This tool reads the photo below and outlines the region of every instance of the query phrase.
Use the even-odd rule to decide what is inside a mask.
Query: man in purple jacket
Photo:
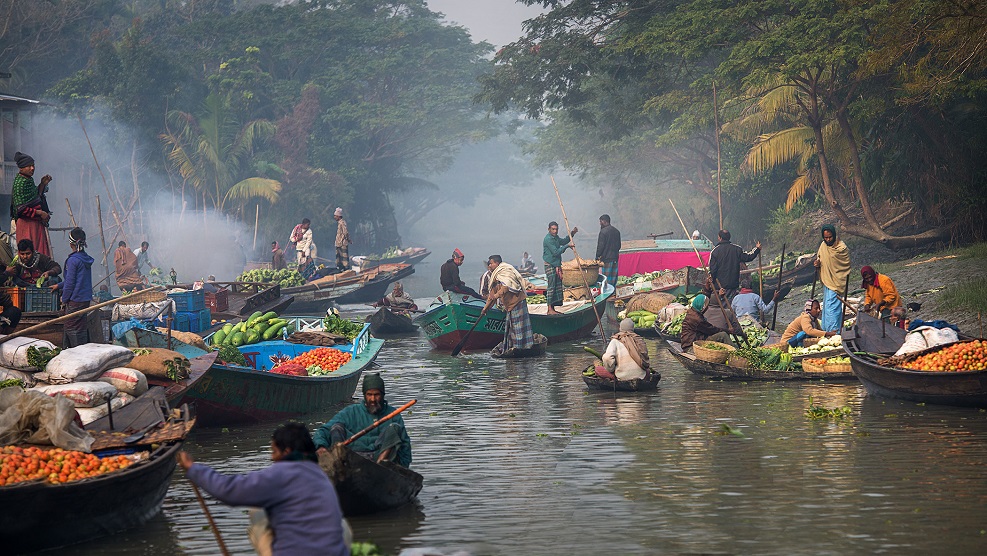
[[[261,507],[266,511],[271,528],[274,532],[273,551],[274,556],[312,555],[347,556],[351,553],[344,540],[343,518],[335,488],[317,462],[316,449],[310,433],[303,424],[291,422],[279,426],[274,432],[271,444],[273,465],[265,469],[242,475],[223,475],[204,465],[195,463],[185,451],[179,453],[178,460],[190,480],[216,498],[229,505]]]

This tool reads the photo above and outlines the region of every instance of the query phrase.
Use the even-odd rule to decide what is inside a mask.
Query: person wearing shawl
[[[388,294],[378,302],[375,306],[391,307],[392,309],[403,310],[409,310],[414,311],[418,309],[417,305],[412,297],[404,291],[403,286],[401,282],[396,282],[393,287],[392,292]]]
[[[838,239],[835,226],[827,224],[822,227],[822,240],[817,253],[817,259],[814,263],[815,267],[819,269],[819,277],[823,287],[823,292],[821,328],[826,331],[839,331],[842,327],[841,317],[843,313],[841,297],[846,297],[846,284],[850,271],[850,254],[848,248],[844,242]]]
[[[543,259],[547,282],[546,294],[548,307],[547,314],[552,315],[560,314],[554,307],[562,305],[563,301],[562,268],[561,270],[562,261],[561,256],[568,249],[574,247],[569,236],[559,238],[557,222],[553,221],[548,224],[548,232],[543,241]],[[571,234],[574,235],[578,232],[578,228],[573,228]]]
[[[821,307],[817,300],[812,299],[805,302],[803,312],[789,324],[782,336],[781,341],[786,342],[793,347],[802,346],[805,338],[810,337],[816,338],[829,337],[838,334],[833,331],[825,331],[820,328],[819,317],[821,313]]]
[[[899,293],[893,281],[886,275],[877,273],[871,266],[863,266],[861,270],[862,282],[861,287],[866,290],[864,305],[864,311],[869,312],[874,311],[879,318],[886,318],[891,315],[891,310],[902,305]]]
[[[210,467],[194,462],[191,456],[183,451],[178,454],[178,462],[184,468],[188,479],[222,502],[232,506],[249,506],[263,508],[273,535],[269,552],[280,556],[307,555],[346,556],[350,554],[346,540],[346,528],[337,493],[331,481],[319,465],[314,441],[303,423],[288,422],[278,427],[271,437],[271,457],[273,464],[267,468],[240,475],[228,475],[219,473]],[[258,532],[251,526],[251,542],[265,542],[254,537]]]
[[[115,276],[118,287],[123,291],[138,290],[143,289],[143,285],[141,277],[138,271],[137,257],[128,249],[125,241],[120,241],[117,248],[114,253]]]
[[[49,257],[52,255],[47,227],[50,219],[50,212],[45,194],[52,179],[50,175],[45,175],[40,179],[40,184],[36,184],[33,178],[35,171],[35,162],[32,157],[20,152],[15,152],[14,159],[20,171],[13,180],[12,189],[10,214],[13,222],[12,227],[17,241],[30,238],[36,251]]]
[[[5,273],[12,278],[14,285],[20,287],[36,287],[39,280],[47,282],[49,286],[59,282],[62,270],[59,264],[50,257],[35,251],[33,243],[30,239],[23,239],[17,242],[17,255],[6,269]]]
[[[334,212],[334,218],[337,222],[337,232],[335,240],[336,264],[338,270],[342,272],[350,268],[350,261],[348,253],[348,247],[352,242],[348,230],[346,221],[343,218],[343,211],[341,207],[337,207]]]
[[[319,452],[328,451],[332,446],[369,427],[378,419],[393,412],[396,408],[389,405],[385,398],[385,384],[379,373],[365,375],[362,387],[364,403],[348,405],[317,430],[314,436],[314,442]],[[378,462],[391,461],[407,468],[412,462],[411,442],[401,415],[397,415],[380,426],[373,429],[350,444],[350,448],[356,453]]]
[[[304,218],[300,224],[296,225],[291,234],[289,239],[289,243],[294,244],[296,253],[296,261],[298,265],[303,264],[306,258],[310,255],[314,255],[311,251],[313,243],[313,234],[311,228],[310,219]]]
[[[532,259],[527,251],[525,251],[522,256],[521,263],[519,270],[520,272],[528,274],[533,274],[536,272],[537,268],[533,259]]]
[[[480,315],[485,315],[491,306],[498,301],[507,313],[504,335],[504,340],[493,349],[498,355],[514,349],[526,349],[534,346],[534,335],[527,306],[525,286],[523,277],[511,264],[504,263],[500,255],[493,255],[488,258],[487,267],[491,270],[490,291]]]
[[[278,242],[274,241],[272,244],[272,269],[276,271],[288,268],[287,267],[284,256],[284,252],[280,247]]]
[[[695,342],[707,340],[731,345],[735,344],[730,337],[731,332],[735,334],[739,333],[739,328],[731,331],[722,329],[709,322],[704,315],[708,308],[708,297],[704,294],[699,294],[694,298],[683,322],[680,335],[682,350],[685,351],[691,348]]]
[[[597,370],[597,375],[612,380],[615,376],[617,380],[625,381],[646,378],[650,370],[650,360],[646,344],[642,338],[633,331],[634,324],[632,319],[623,319],[619,325],[620,331],[612,336],[607,348],[602,358],[604,371]]]

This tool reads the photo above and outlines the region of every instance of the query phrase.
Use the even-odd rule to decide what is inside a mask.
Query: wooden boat
[[[148,458],[121,471],[65,484],[51,485],[39,480],[0,488],[0,519],[3,523],[0,541],[4,554],[17,554],[66,546],[118,533],[142,525],[160,512],[176,466],[176,459],[183,443],[182,439],[165,441],[156,447],[142,440],[128,450],[150,450]],[[131,408],[137,410],[143,400],[136,400],[118,412]],[[87,428],[92,431],[107,430],[94,425],[106,422],[100,419]],[[134,422],[121,415],[121,422]],[[156,403],[155,399],[148,397],[146,403]],[[161,413],[155,408],[154,412],[161,420]]]
[[[385,295],[389,284],[414,273],[413,266],[405,264],[386,264],[361,272],[348,271],[323,277],[301,286],[283,289],[282,293],[294,296],[293,310],[303,314],[324,314],[332,302],[343,303],[357,303],[365,301],[376,301]]]
[[[923,371],[889,367],[878,364],[877,358],[867,354],[893,354],[904,342],[906,331],[882,322],[864,313],[857,315],[857,322],[852,331],[843,333],[844,348],[849,355],[853,372],[863,384],[869,394],[883,397],[907,400],[922,403],[987,408],[987,371],[959,371],[955,372]]]
[[[414,500],[423,487],[423,477],[414,471],[391,462],[377,463],[354,452],[344,445],[337,444],[327,453],[319,455],[319,462],[333,483],[339,498],[341,509],[346,517],[380,512],[403,506]]]
[[[425,313],[415,318],[415,322],[424,330],[433,348],[446,351],[453,349],[470,329],[478,322],[463,349],[475,351],[492,349],[503,339],[506,322],[506,312],[491,308],[486,315],[480,316],[485,301],[446,291],[441,294]],[[549,344],[582,337],[590,334],[597,326],[597,317],[594,312],[602,318],[606,301],[613,293],[613,288],[604,281],[596,284],[604,284],[603,290],[595,298],[592,304],[587,301],[567,302],[562,306],[562,315],[537,314],[546,312],[546,304],[528,305],[533,332],[547,336]]]
[[[595,375],[590,376],[585,374],[582,375],[584,382],[590,390],[630,392],[634,392],[655,391],[661,378],[661,374],[657,372],[650,372],[647,377],[643,379],[626,380],[617,380],[615,386],[615,381]],[[594,365],[589,365],[590,369],[594,368]]]
[[[180,402],[194,404],[199,426],[210,426],[282,420],[325,409],[352,398],[362,373],[376,358],[385,342],[370,337],[368,324],[350,345],[332,347],[352,353],[353,359],[328,376],[290,376],[268,372],[273,366],[319,346],[292,343],[282,340],[261,342],[238,348],[251,364],[250,368],[214,363],[206,376],[193,387],[185,391]],[[159,333],[135,329],[135,333],[144,347],[164,347],[165,337]],[[173,349],[186,355],[204,352],[198,348],[173,340]],[[297,323],[305,318],[296,319],[296,330],[304,330],[306,325]],[[321,318],[308,318],[321,324]]]
[[[699,292],[705,282],[707,274],[705,269],[687,266],[676,270],[662,274],[650,282],[643,284],[630,283],[617,286],[614,299],[626,301],[640,293],[660,292],[678,296],[686,293],[690,294]]]
[[[696,358],[693,354],[683,352],[679,343],[669,342],[668,351],[687,369],[693,373],[700,376],[725,380],[763,381],[806,380],[857,380],[852,372],[820,372],[792,371],[760,370],[743,369],[723,364],[712,363]]]
[[[212,311],[212,319],[217,320],[222,320],[235,323],[257,311],[266,312],[273,311],[281,315],[294,301],[294,296],[283,294],[280,284],[245,282],[209,282],[219,288],[223,288],[227,291],[228,306],[225,311]]]
[[[374,336],[400,334],[405,334],[417,332],[418,328],[406,311],[397,311],[387,307],[383,307],[365,319],[370,323],[370,331]]]
[[[626,240],[622,242],[619,254],[618,267],[621,276],[629,276],[667,269],[677,270],[699,263],[694,247],[699,250],[703,263],[699,266],[708,265],[709,255],[714,245],[706,239],[702,239],[691,241],[687,239],[665,239],[657,237],[644,240]]]
[[[405,264],[414,265],[420,262],[430,255],[431,251],[422,248],[413,252],[412,254],[380,259],[370,259],[364,258],[361,267],[361,271],[368,270],[381,265],[392,264]]]
[[[500,343],[491,350],[491,356],[500,359],[511,359],[539,357],[545,354],[548,343],[548,338],[538,333],[534,334],[535,342],[530,348],[522,349],[511,349],[501,353],[500,349],[503,342]]]
[[[782,285],[790,283],[794,287],[813,283],[816,270],[814,265],[817,255],[813,253],[801,256],[795,259],[791,263],[786,262]],[[765,276],[764,293],[764,299],[770,300],[778,284],[777,273],[773,276]],[[750,275],[753,291],[759,291],[759,278],[757,267],[756,266],[741,271],[741,275]]]
[[[656,324],[654,328],[658,338],[668,343],[674,342],[677,343],[681,343],[681,336],[677,334],[667,334],[661,330],[660,325]]]

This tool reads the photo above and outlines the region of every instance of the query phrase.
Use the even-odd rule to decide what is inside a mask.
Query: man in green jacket
[[[547,315],[554,315],[561,314],[554,308],[563,304],[563,293],[561,267],[562,263],[561,256],[568,248],[574,247],[569,236],[562,238],[558,237],[558,223],[553,221],[548,224],[548,232],[543,241],[543,260],[546,273],[547,285],[546,297],[548,306]],[[578,232],[578,228],[573,228],[570,235],[574,236]]]
[[[348,406],[317,430],[313,438],[318,452],[323,452],[373,424],[376,420],[396,410],[384,398],[385,391],[384,382],[378,373],[365,375],[362,388],[364,399],[363,403]],[[349,447],[355,452],[376,462],[391,461],[405,467],[409,467],[412,460],[411,443],[400,414],[352,442]]]

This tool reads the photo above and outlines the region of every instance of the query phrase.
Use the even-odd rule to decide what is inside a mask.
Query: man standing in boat
[[[284,252],[280,247],[278,242],[274,241],[272,244],[272,269],[276,271],[288,268],[287,267],[284,256]]]
[[[300,265],[304,262],[307,257],[312,254],[311,251],[313,244],[313,233],[311,229],[311,220],[305,217],[300,224],[295,226],[289,238],[289,242],[295,245],[296,263]]]
[[[341,207],[337,207],[334,212],[334,218],[337,222],[337,232],[335,240],[336,265],[339,272],[347,271],[350,267],[350,262],[348,252],[348,247],[352,242],[349,235],[346,221],[342,217],[343,212]]]
[[[736,295],[740,284],[740,265],[754,260],[760,251],[761,245],[758,241],[754,250],[746,252],[739,246],[731,243],[731,235],[728,230],[722,229],[718,233],[719,241],[710,253],[709,260],[709,271],[714,281],[713,285],[726,291],[726,301],[731,302]]]
[[[561,239],[558,235],[558,223],[553,221],[548,224],[548,233],[543,240],[543,259],[547,282],[546,296],[547,300],[547,315],[554,315],[561,314],[554,308],[563,304],[562,271],[561,267],[562,263],[561,255],[568,249],[574,247],[569,235]],[[570,231],[573,236],[578,232],[578,226]]]
[[[459,268],[463,263],[466,258],[460,249],[456,248],[453,253],[452,258],[448,259],[440,268],[440,283],[443,290],[465,295],[469,295],[479,299],[484,299],[479,293],[469,287],[460,279]]]
[[[843,324],[840,320],[843,314],[841,296],[845,297],[847,279],[849,275],[851,266],[849,249],[843,241],[838,239],[835,226],[831,224],[827,224],[822,227],[822,241],[817,252],[817,258],[814,264],[819,270],[819,278],[823,288],[821,323],[821,330],[839,332]]]
[[[611,225],[611,217],[607,214],[602,214],[599,219],[601,229],[598,238],[598,243],[596,253],[596,259],[602,261],[604,264],[600,271],[606,278],[609,285],[616,287],[618,272],[618,267],[619,253],[621,246],[621,235],[619,230]]]
[[[491,272],[490,283],[490,291],[481,315],[485,315],[489,309],[498,300],[507,314],[504,339],[495,349],[501,354],[515,349],[528,349],[534,345],[534,335],[527,307],[526,294],[523,277],[511,264],[504,263],[500,255],[493,255],[487,260],[488,268]]]
[[[13,156],[19,171],[13,180],[10,211],[13,222],[12,231],[17,240],[30,239],[38,252],[48,256],[52,255],[48,228],[51,214],[47,202],[46,193],[53,176],[47,174],[41,178],[39,185],[34,182],[35,164],[33,157],[17,151]]]
[[[314,436],[314,442],[319,453],[326,453],[336,444],[342,443],[351,436],[369,427],[378,419],[396,410],[386,402],[384,382],[379,373],[365,375],[362,387],[364,398],[363,403],[350,405],[339,412],[332,419],[317,430]],[[402,415],[396,415],[385,423],[373,429],[350,444],[350,448],[355,452],[376,462],[391,461],[405,467],[409,467],[412,461],[411,441],[406,431]]]

